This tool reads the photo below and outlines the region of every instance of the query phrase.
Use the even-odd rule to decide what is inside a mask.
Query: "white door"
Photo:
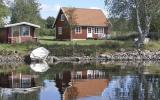
[[[92,38],[93,36],[92,27],[87,27],[87,38]]]

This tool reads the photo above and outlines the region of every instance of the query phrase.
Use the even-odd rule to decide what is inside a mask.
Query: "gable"
[[[64,14],[62,10],[63,9],[60,9],[56,18],[55,23],[54,21],[53,27],[56,27],[54,26],[58,23],[57,22],[61,20],[61,14]],[[65,17],[65,19],[66,19],[66,18]]]

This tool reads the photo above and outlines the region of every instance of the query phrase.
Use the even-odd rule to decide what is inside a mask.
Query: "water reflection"
[[[33,74],[33,75],[26,73],[16,72],[14,69],[12,72],[2,73],[0,75],[0,91],[1,97],[0,95],[0,100],[28,100],[29,98],[29,100],[33,100],[38,97],[35,94],[36,93],[38,92],[41,87],[40,82],[38,78],[39,78],[39,75]],[[33,94],[34,94],[34,96],[33,99],[30,99]],[[24,95],[29,94],[31,95],[27,97]]]
[[[49,67],[46,61],[42,61],[44,62],[34,63],[34,62],[30,64],[30,67],[33,71],[38,72],[46,72],[49,68]]]
[[[90,64],[91,63],[84,64],[80,64],[63,63],[55,65],[49,65],[50,69],[45,72],[37,71],[42,73],[37,73],[30,68],[34,68],[28,65],[24,66],[14,67],[9,70],[0,73],[0,100],[160,100],[160,75],[155,73],[150,73],[154,71],[150,68],[159,68],[157,67],[153,67],[139,66],[135,67],[134,65],[123,65],[109,64],[104,66],[96,63]],[[40,67],[37,63],[37,68]],[[0,68],[6,69],[2,67]],[[44,64],[39,64],[42,65]],[[46,65],[42,66],[43,67]]]

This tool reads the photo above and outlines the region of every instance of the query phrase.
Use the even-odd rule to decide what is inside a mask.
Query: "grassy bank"
[[[23,55],[28,54],[34,49],[38,47],[42,46],[50,50],[51,54],[50,52],[51,55],[60,56],[94,56],[101,53],[105,53],[118,51],[122,49],[122,48],[126,50],[126,51],[135,49],[133,41],[129,40],[123,41],[125,40],[93,40],[75,41],[55,41],[53,37],[51,36],[46,36],[44,37],[40,37],[39,39],[39,43],[34,43],[16,44],[0,44],[0,55],[5,54],[12,54],[16,52]],[[150,41],[148,45],[147,43],[142,49],[146,49],[154,51],[155,50],[160,50],[160,41]]]
[[[76,45],[74,44],[79,45],[98,45],[106,43],[105,42],[105,40],[86,40],[72,41],[59,41],[54,39],[54,37],[48,36],[42,36],[44,37],[39,37],[39,43],[43,45],[55,45],[53,44],[60,45],[74,45],[72,44]]]
[[[30,51],[39,46],[39,45],[31,43],[27,43],[25,44],[0,44],[0,55],[6,55],[18,53],[19,54],[26,54]]]

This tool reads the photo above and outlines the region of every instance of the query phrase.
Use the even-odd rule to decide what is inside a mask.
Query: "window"
[[[63,13],[62,15],[61,13],[61,21],[64,21],[64,17],[65,18]]]
[[[76,27],[75,29],[75,33],[81,33],[82,31],[81,27]]]
[[[13,27],[12,28],[12,36],[14,37],[19,36],[20,31],[19,26],[15,26]]]
[[[92,27],[88,27],[88,33],[92,33]]]
[[[30,36],[30,26],[24,25],[22,26],[21,27],[21,36]]]
[[[96,34],[99,33],[98,28],[97,26],[95,29],[95,32]]]
[[[100,33],[104,33],[104,28],[102,27],[97,27],[95,28],[95,32],[96,34]]]
[[[62,27],[58,27],[58,34],[61,35],[62,33]]]

